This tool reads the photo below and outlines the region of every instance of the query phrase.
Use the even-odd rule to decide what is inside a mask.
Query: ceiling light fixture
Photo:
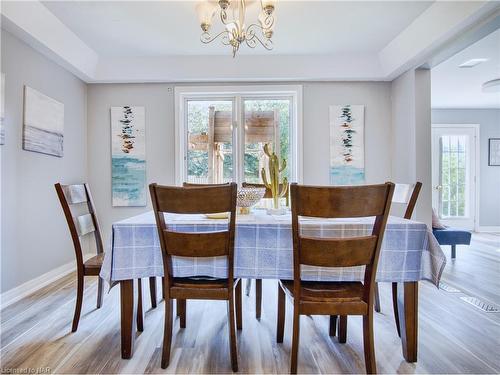
[[[245,24],[246,6],[246,0],[219,0],[217,5],[214,1],[205,0],[197,5],[197,11],[202,32],[200,39],[203,43],[208,44],[220,37],[222,44],[227,45],[232,47],[233,58],[235,56],[241,44],[245,43],[249,48],[254,48],[260,43],[265,49],[270,50],[273,48],[272,37],[274,32],[275,18],[274,13],[276,0],[260,0],[261,10],[258,19],[258,23],[252,23],[247,28]],[[218,8],[219,10],[221,23],[225,26],[225,30],[215,35],[209,33],[212,24],[212,20]],[[228,14],[231,10],[233,14],[233,20],[228,20]]]
[[[488,59],[486,58],[477,58],[475,59],[471,59],[459,65],[460,68],[470,68],[475,66],[478,65],[483,62],[488,61]]]

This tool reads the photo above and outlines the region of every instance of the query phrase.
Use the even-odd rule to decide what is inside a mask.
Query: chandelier
[[[214,1],[205,0],[197,5],[197,12],[199,17],[202,33],[200,38],[201,42],[207,44],[219,38],[223,44],[232,47],[233,59],[240,46],[244,43],[250,48],[254,48],[259,44],[269,51],[273,48],[272,38],[275,21],[274,14],[276,0],[260,0],[261,11],[258,17],[258,23],[252,23],[247,27],[245,23],[246,4],[246,0],[219,0],[217,5]],[[212,25],[212,20],[217,10],[220,12],[220,19],[225,29],[217,34],[211,34],[210,29]],[[232,10],[233,18],[229,20],[228,15]]]

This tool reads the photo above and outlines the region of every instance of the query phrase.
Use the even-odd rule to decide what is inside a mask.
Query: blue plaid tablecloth
[[[268,215],[262,210],[255,210],[251,215],[238,215],[236,223],[234,269],[235,277],[267,279],[293,279],[293,255],[291,221],[290,214],[279,216]],[[402,282],[427,280],[438,286],[440,277],[446,263],[446,258],[435,238],[425,224],[392,216],[388,220],[377,271],[377,282]],[[148,212],[113,224],[111,249],[106,252],[100,276],[110,284],[120,280],[143,278],[154,276],[163,276],[163,265],[158,234],[153,212]],[[300,223],[304,234],[323,237],[345,237],[371,234],[374,218],[347,219],[320,219],[304,218]],[[227,270],[225,257],[209,258],[191,258],[173,257],[173,272],[176,277],[198,276],[225,277]],[[169,229],[184,232],[221,230],[227,226],[227,220],[209,219],[202,215],[180,215],[166,214],[165,218]],[[307,280],[336,281],[354,281],[363,279],[364,267],[334,268],[310,267],[302,266],[302,279]]]

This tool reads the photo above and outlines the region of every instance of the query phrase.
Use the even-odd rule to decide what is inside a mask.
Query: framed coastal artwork
[[[0,145],[6,144],[5,143],[5,131],[4,127],[5,105],[5,77],[4,73],[1,73],[1,80],[0,84],[1,90],[0,96],[1,94],[0,103]]]
[[[135,106],[111,107],[111,137],[112,159],[112,205],[116,207],[121,206],[146,206],[147,200],[146,177],[146,159],[145,136],[145,108]]]
[[[365,180],[364,165],[364,105],[348,105],[334,105],[330,106],[330,183],[333,185],[352,185],[363,184]]]
[[[27,151],[31,151],[59,157],[63,157],[64,126],[64,105],[56,100],[28,86],[24,86],[24,117],[23,140],[23,149]]]

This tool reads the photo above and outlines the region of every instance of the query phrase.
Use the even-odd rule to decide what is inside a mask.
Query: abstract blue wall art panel
[[[23,141],[23,149],[27,151],[31,151],[59,157],[63,157],[64,125],[64,104],[61,103],[45,95],[30,87],[25,86],[24,91],[24,118]]]
[[[364,105],[348,105],[334,105],[330,106],[330,183],[333,185],[356,185],[363,184],[365,180],[364,165]]]
[[[112,200],[113,206],[146,206],[147,200],[146,177],[145,121],[145,111],[144,107],[127,106],[111,108],[111,136],[112,158]]]

